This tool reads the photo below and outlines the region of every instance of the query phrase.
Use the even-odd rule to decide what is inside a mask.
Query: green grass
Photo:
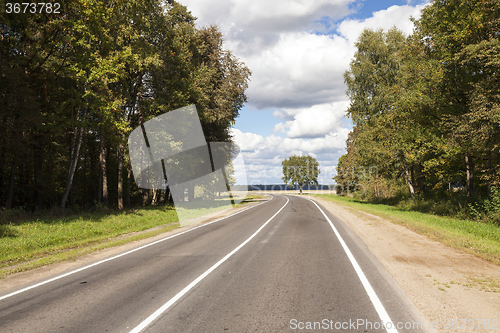
[[[222,212],[229,209],[233,207],[229,200],[229,197],[220,199],[216,199],[209,201],[202,201],[184,202],[177,207],[177,212],[182,225],[188,224],[197,219],[213,213]],[[244,198],[242,202],[236,205],[236,207],[240,206],[246,203],[254,201],[258,199],[262,199],[264,197],[259,194],[250,194]]]
[[[73,259],[79,256],[104,248],[118,245],[135,240],[153,236],[179,227],[175,210],[169,206],[131,210],[120,212],[107,211],[87,212],[75,214],[47,212],[39,213],[37,217],[29,213],[13,213],[9,211],[1,212],[3,224],[0,225],[0,278],[12,273],[42,266],[50,263]],[[137,235],[130,234],[148,230],[159,226],[163,227]],[[123,237],[129,233],[129,237]]]
[[[500,265],[500,227],[493,224],[435,215],[382,204],[371,203],[348,197],[327,194],[323,195],[315,195],[349,207],[353,208],[388,219],[394,223],[399,224],[446,245],[462,250]]]

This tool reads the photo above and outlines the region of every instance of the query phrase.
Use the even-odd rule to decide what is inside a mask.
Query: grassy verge
[[[123,211],[124,212],[102,211],[74,213],[50,211],[36,214],[6,211],[1,213],[3,222],[0,226],[0,278],[13,273],[27,270],[53,263],[74,259],[82,255],[102,249],[153,236],[157,234],[178,228],[177,216],[174,209],[169,206],[158,207]]]
[[[33,213],[18,211],[0,211],[0,279],[10,274],[32,269],[53,263],[73,260],[83,255],[107,248],[154,236],[180,227],[175,209],[170,206],[156,206],[119,212],[106,210],[76,213],[66,211],[62,212],[57,210]],[[249,195],[240,205],[260,199],[261,195]]]
[[[399,224],[437,241],[454,248],[462,250],[500,265],[500,227],[493,224],[484,223],[462,219],[439,216],[387,205],[370,203],[352,198],[326,194],[314,195],[322,198],[375,215],[382,217],[394,223]]]

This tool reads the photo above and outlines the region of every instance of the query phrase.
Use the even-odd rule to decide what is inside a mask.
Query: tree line
[[[61,3],[60,13],[0,13],[0,174],[0,200],[7,209],[15,207],[32,210],[57,206],[84,209],[102,205],[122,208],[136,204],[150,204],[169,199],[168,191],[141,190],[134,183],[127,151],[127,137],[132,130],[148,120],[165,112],[192,104],[196,105],[207,141],[232,141],[229,131],[246,99],[245,90],[251,73],[247,67],[229,51],[224,48],[223,36],[216,26],[195,28],[195,19],[187,8],[172,0],[71,0]]]
[[[388,30],[363,30],[356,44],[356,52],[344,77],[350,102],[347,114],[352,120],[353,128],[346,142],[346,154],[340,157],[335,179],[340,187],[354,192],[361,184],[367,196],[383,198],[405,195],[413,197],[457,193],[469,201],[485,198],[500,185],[500,2],[493,0],[434,0],[422,10],[420,19],[414,21],[414,32],[408,37],[396,28]],[[359,172],[373,168],[376,172]]]

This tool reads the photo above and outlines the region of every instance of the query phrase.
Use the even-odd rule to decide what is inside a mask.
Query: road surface
[[[274,195],[269,201],[249,208],[229,217],[185,231],[128,252],[40,281],[0,293],[0,332],[259,332],[418,332],[427,327],[410,302],[382,266],[357,237],[335,216],[307,198],[288,195]]]

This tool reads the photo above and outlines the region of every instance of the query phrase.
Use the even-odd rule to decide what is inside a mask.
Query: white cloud
[[[323,17],[341,18],[349,13],[349,4],[356,0],[318,0],[314,1],[306,0],[214,0],[210,1],[188,0],[180,0],[179,2],[186,6],[198,19],[198,25],[218,24],[225,32],[233,36],[237,35],[242,39],[241,37],[264,32],[299,31],[317,27],[315,22]]]
[[[241,151],[253,151],[260,148],[265,144],[265,140],[262,136],[252,133],[244,133],[236,129],[232,129],[232,134],[234,141],[239,147]]]
[[[420,16],[420,10],[426,5],[424,4],[413,7],[408,5],[398,6],[395,5],[390,7],[385,10],[381,10],[373,13],[373,16],[364,20],[345,20],[340,23],[337,29],[341,36],[342,36],[348,40],[350,44],[354,44],[362,31],[367,28],[374,29],[374,30],[381,29],[387,30],[395,26],[406,34],[408,35],[412,33],[413,29],[413,24],[410,20],[410,16],[418,19]]]
[[[276,124],[274,128],[274,133],[279,132],[286,133],[288,138],[316,138],[325,136],[329,133],[336,132],[341,126],[343,117],[349,105],[347,100],[342,102],[338,102],[314,105],[310,108],[290,109],[283,109],[274,113],[282,119],[286,119],[293,115],[293,120]]]
[[[277,43],[261,52],[248,55],[242,59],[253,72],[247,93],[250,105],[257,108],[293,108],[308,107],[312,105],[326,103],[345,99],[345,88],[342,75],[347,68],[354,51],[353,47],[349,46],[345,39],[335,35],[317,35],[304,32],[282,33]],[[231,50],[231,42],[227,42],[228,46]]]
[[[386,10],[375,12],[374,16],[363,21],[353,20],[346,20],[340,23],[337,30],[340,35],[319,35],[303,31],[279,32],[263,37],[273,41],[264,47],[252,47],[252,52],[244,52],[240,55],[242,40],[236,39],[229,39],[226,44],[228,48],[235,52],[253,72],[247,95],[249,99],[248,103],[257,109],[274,108],[294,108],[307,107],[312,105],[344,100],[346,88],[343,81],[343,73],[348,69],[349,63],[355,51],[354,43],[361,32],[365,27],[375,29],[382,28],[387,30],[395,25],[405,33],[410,34],[413,26],[409,16],[419,17],[419,11],[423,6],[391,6]],[[249,41],[247,45],[254,45]]]
[[[329,152],[335,150],[337,151],[344,148],[347,137],[350,130],[346,128],[338,128],[335,132],[329,133],[324,136],[311,139],[291,138],[283,138],[273,134],[265,137],[252,133],[244,133],[241,131],[233,128],[231,133],[235,142],[243,152],[250,152],[245,155],[257,158],[274,158],[286,157],[293,154],[320,154]]]

